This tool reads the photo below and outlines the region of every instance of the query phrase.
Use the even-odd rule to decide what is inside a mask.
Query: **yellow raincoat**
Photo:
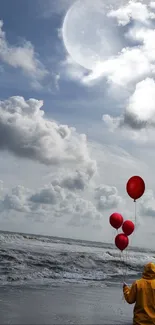
[[[144,271],[141,279],[137,280],[133,283],[131,287],[128,287],[126,284],[123,288],[124,297],[126,301],[130,304],[131,304],[135,303],[134,310],[133,325],[147,325],[151,324],[154,325],[155,323],[155,264],[151,263],[149,263],[144,267]]]

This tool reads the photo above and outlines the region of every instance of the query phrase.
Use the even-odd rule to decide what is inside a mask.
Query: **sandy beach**
[[[41,237],[34,235],[13,234],[1,233],[0,236],[0,308],[0,324],[23,324],[27,325],[34,324],[58,324],[62,325],[75,324],[92,325],[90,324],[117,325],[132,325],[133,310],[133,306],[126,303],[123,298],[122,286],[123,280],[130,284],[136,279],[140,277],[143,264],[149,259],[153,260],[154,256],[154,252],[143,252],[136,248],[128,252],[128,258],[120,259],[120,254],[116,248],[110,245],[105,244],[48,237]]]
[[[29,287],[13,287],[9,286],[1,287],[0,292],[0,307],[0,324],[82,324],[107,324],[111,325],[122,324],[127,325],[132,324],[132,306],[126,304],[122,299],[122,292],[119,286],[111,286],[107,287],[93,286],[91,287],[72,284],[67,284],[62,286],[38,287],[39,288]]]

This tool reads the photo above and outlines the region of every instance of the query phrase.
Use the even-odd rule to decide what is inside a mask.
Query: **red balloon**
[[[118,229],[122,226],[123,222],[123,218],[121,214],[117,213],[113,213],[110,217],[109,219],[111,226],[115,228],[116,229]]]
[[[130,178],[127,183],[126,188],[128,195],[135,200],[141,197],[143,194],[145,190],[145,185],[144,181],[141,177],[137,176],[134,176]]]
[[[122,229],[125,235],[128,236],[132,234],[134,230],[135,227],[133,222],[129,220],[127,220],[123,223],[122,228]]]
[[[119,234],[115,237],[115,244],[119,250],[120,249],[122,251],[128,246],[129,242],[129,240],[127,236],[123,233]]]

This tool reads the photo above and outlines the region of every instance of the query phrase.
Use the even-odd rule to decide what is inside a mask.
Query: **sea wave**
[[[128,250],[125,254],[121,254],[115,247],[109,244],[88,243],[80,241],[77,241],[31,235],[20,234],[0,233],[0,285],[3,285],[11,283],[25,283],[39,281],[42,283],[49,281],[58,282],[81,282],[96,282],[105,283],[108,281],[120,281],[124,275],[131,277],[137,277],[141,273],[143,265],[150,261],[155,261],[155,257],[153,252],[144,252],[137,250]]]

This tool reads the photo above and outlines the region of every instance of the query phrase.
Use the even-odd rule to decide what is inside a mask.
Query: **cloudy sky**
[[[0,7],[0,150],[0,229],[6,230],[110,242],[114,241],[114,233],[109,224],[109,216],[114,212],[120,212],[125,219],[134,220],[134,203],[126,192],[126,183],[131,176],[138,175],[144,179],[146,186],[145,194],[137,202],[137,227],[132,239],[133,245],[151,246],[155,245],[155,139],[155,2],[126,1],[80,0],[76,3],[72,0],[13,0],[1,0]]]

